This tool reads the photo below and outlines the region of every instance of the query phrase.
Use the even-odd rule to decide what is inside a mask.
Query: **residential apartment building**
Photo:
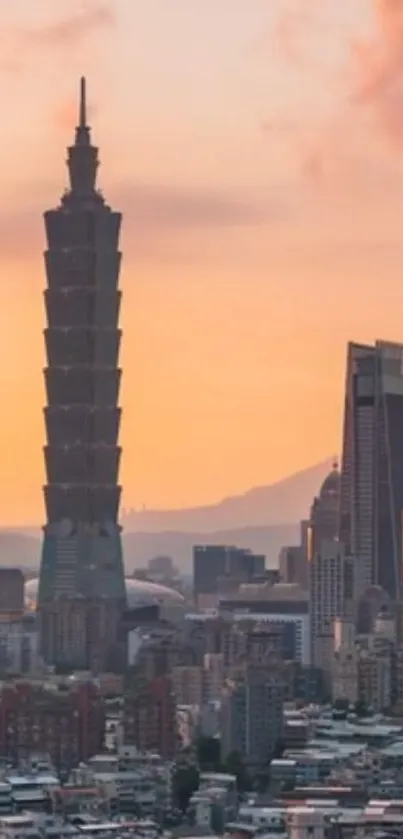
[[[222,751],[224,756],[234,751],[239,752],[249,764],[264,764],[273,753],[277,742],[282,737],[283,725],[283,688],[280,673],[275,671],[268,672],[266,668],[248,668],[242,677],[235,680],[227,685],[222,704]]]

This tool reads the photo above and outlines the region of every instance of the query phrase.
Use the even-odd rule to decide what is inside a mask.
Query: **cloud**
[[[118,184],[107,189],[107,198],[112,205],[124,213],[124,249],[126,254],[142,260],[167,259],[171,262],[184,257],[188,262],[201,257],[209,234],[218,230],[274,224],[281,219],[284,212],[280,204],[263,203],[255,197],[189,187],[140,184]],[[21,195],[21,205],[7,206],[7,212],[0,212],[0,249],[3,259],[25,259],[40,262],[45,243],[42,215],[45,208],[57,205],[57,197],[62,191],[60,184],[48,183],[30,184],[29,193],[35,196],[35,201],[30,204]]]
[[[357,78],[351,101],[371,113],[386,136],[401,148],[403,140],[403,0],[373,0],[373,10],[375,26],[375,32],[372,38],[365,41],[359,41],[352,44],[354,67]]]
[[[138,183],[130,185],[120,185],[114,190],[115,200],[122,208],[130,224],[141,230],[145,228],[151,231],[175,231],[195,229],[254,226],[276,221],[284,212],[280,203],[263,203],[254,196],[240,195],[218,190],[164,185],[151,185]]]
[[[58,14],[52,15],[42,23],[29,26],[6,26],[0,27],[0,33],[3,45],[2,56],[0,60],[0,71],[8,76],[19,75],[29,64],[31,60],[40,61],[48,59],[50,53],[65,51],[70,54],[77,48],[83,49],[84,42],[88,41],[101,31],[114,25],[116,16],[112,0],[72,0],[65,2],[57,2]]]
[[[115,15],[113,11],[111,2],[99,2],[78,3],[70,3],[69,12],[64,16],[53,19],[41,27],[25,29],[21,28],[18,32],[18,39],[26,42],[30,48],[38,49],[49,48],[71,48],[101,29],[113,25],[115,21]]]
[[[300,73],[309,70],[327,86],[328,96],[333,98],[334,114],[345,122],[347,118],[357,126],[362,116],[366,121],[363,128],[368,131],[369,126],[379,129],[378,134],[383,135],[400,151],[403,145],[403,0],[361,0],[361,17],[366,19],[365,25],[360,22],[360,14],[356,14],[349,23],[341,18],[336,31],[332,32],[330,16],[326,22],[331,6],[326,0],[321,0],[322,15],[318,13],[318,4],[309,0],[283,0],[273,43],[279,47],[286,62]],[[314,49],[306,50],[307,44],[326,42],[330,34],[334,41],[339,40],[339,53],[346,56],[344,66],[339,68],[339,77],[335,67],[327,66],[323,53],[320,60]],[[339,3],[340,9],[348,4]]]
[[[307,43],[311,31],[316,21],[318,9],[318,0],[284,0],[274,26],[273,38],[275,49],[291,64],[297,67],[303,66],[307,60]]]
[[[402,188],[400,157],[403,147],[403,0],[361,0],[354,14],[347,14],[349,4],[333,4],[328,0],[321,0],[320,10],[314,2],[311,7],[303,0],[283,0],[274,43],[281,47],[283,58],[310,104],[298,113],[298,103],[285,110],[286,117],[267,114],[260,126],[270,142],[281,143],[290,155],[290,170],[299,181],[324,194],[326,200],[338,195],[358,202],[382,196],[387,201],[396,199],[396,192]],[[332,15],[336,14],[341,13],[333,30],[330,24]],[[338,53],[338,64],[327,60],[327,56]],[[308,42],[319,45],[321,49],[305,49]]]
[[[393,198],[402,187],[402,172],[400,166],[400,157],[403,147],[403,0],[367,0],[367,9],[371,23],[370,32],[366,37],[349,33],[346,45],[346,62],[342,95],[334,95],[333,108],[325,126],[319,128],[301,167],[304,174],[310,174],[312,182],[323,185],[333,181],[333,186],[344,187],[363,195],[370,191]]]

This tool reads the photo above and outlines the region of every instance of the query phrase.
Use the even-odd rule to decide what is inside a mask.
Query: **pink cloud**
[[[386,136],[395,144],[401,147],[403,142],[403,0],[373,0],[373,9],[375,24],[375,36],[366,42],[357,42],[352,44],[353,67],[357,80],[352,99],[353,103],[370,112]]]

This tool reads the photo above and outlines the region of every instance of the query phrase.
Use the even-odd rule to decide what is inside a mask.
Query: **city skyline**
[[[210,502],[257,485],[267,484],[340,450],[346,341],[401,340],[401,194],[399,100],[386,94],[402,68],[400,39],[388,25],[389,18],[370,18],[370,3],[359,0],[352,10],[331,11],[330,0],[323,0],[320,11],[304,12],[304,3],[279,2],[271,14],[264,2],[216,0],[202,5],[194,0],[173,0],[168,13],[163,3],[114,2],[60,3],[56,17],[48,0],[39,0],[33,16],[19,0],[0,17],[7,43],[0,67],[0,88],[6,114],[0,137],[3,210],[0,214],[0,339],[3,359],[14,358],[0,370],[4,403],[0,428],[2,459],[1,525],[43,521],[41,447],[44,441],[41,329],[46,325],[41,298],[42,279],[40,214],[58,192],[61,173],[60,148],[68,141],[77,79],[84,71],[90,80],[94,104],[91,120],[102,148],[101,188],[125,214],[123,292],[125,297],[122,404],[124,409],[122,481],[124,506],[181,507]],[[395,62],[384,65],[387,47]],[[333,14],[332,35],[325,26]],[[378,307],[381,280],[383,308]]]

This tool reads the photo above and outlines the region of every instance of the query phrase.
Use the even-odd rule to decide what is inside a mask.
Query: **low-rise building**
[[[172,795],[171,784],[171,764],[166,762],[157,754],[140,752],[134,747],[124,746],[115,754],[98,754],[93,756],[86,765],[80,767],[73,772],[69,782],[77,788],[95,788],[103,801],[107,802],[107,812],[112,813],[125,813],[146,816],[159,815],[169,810]]]

